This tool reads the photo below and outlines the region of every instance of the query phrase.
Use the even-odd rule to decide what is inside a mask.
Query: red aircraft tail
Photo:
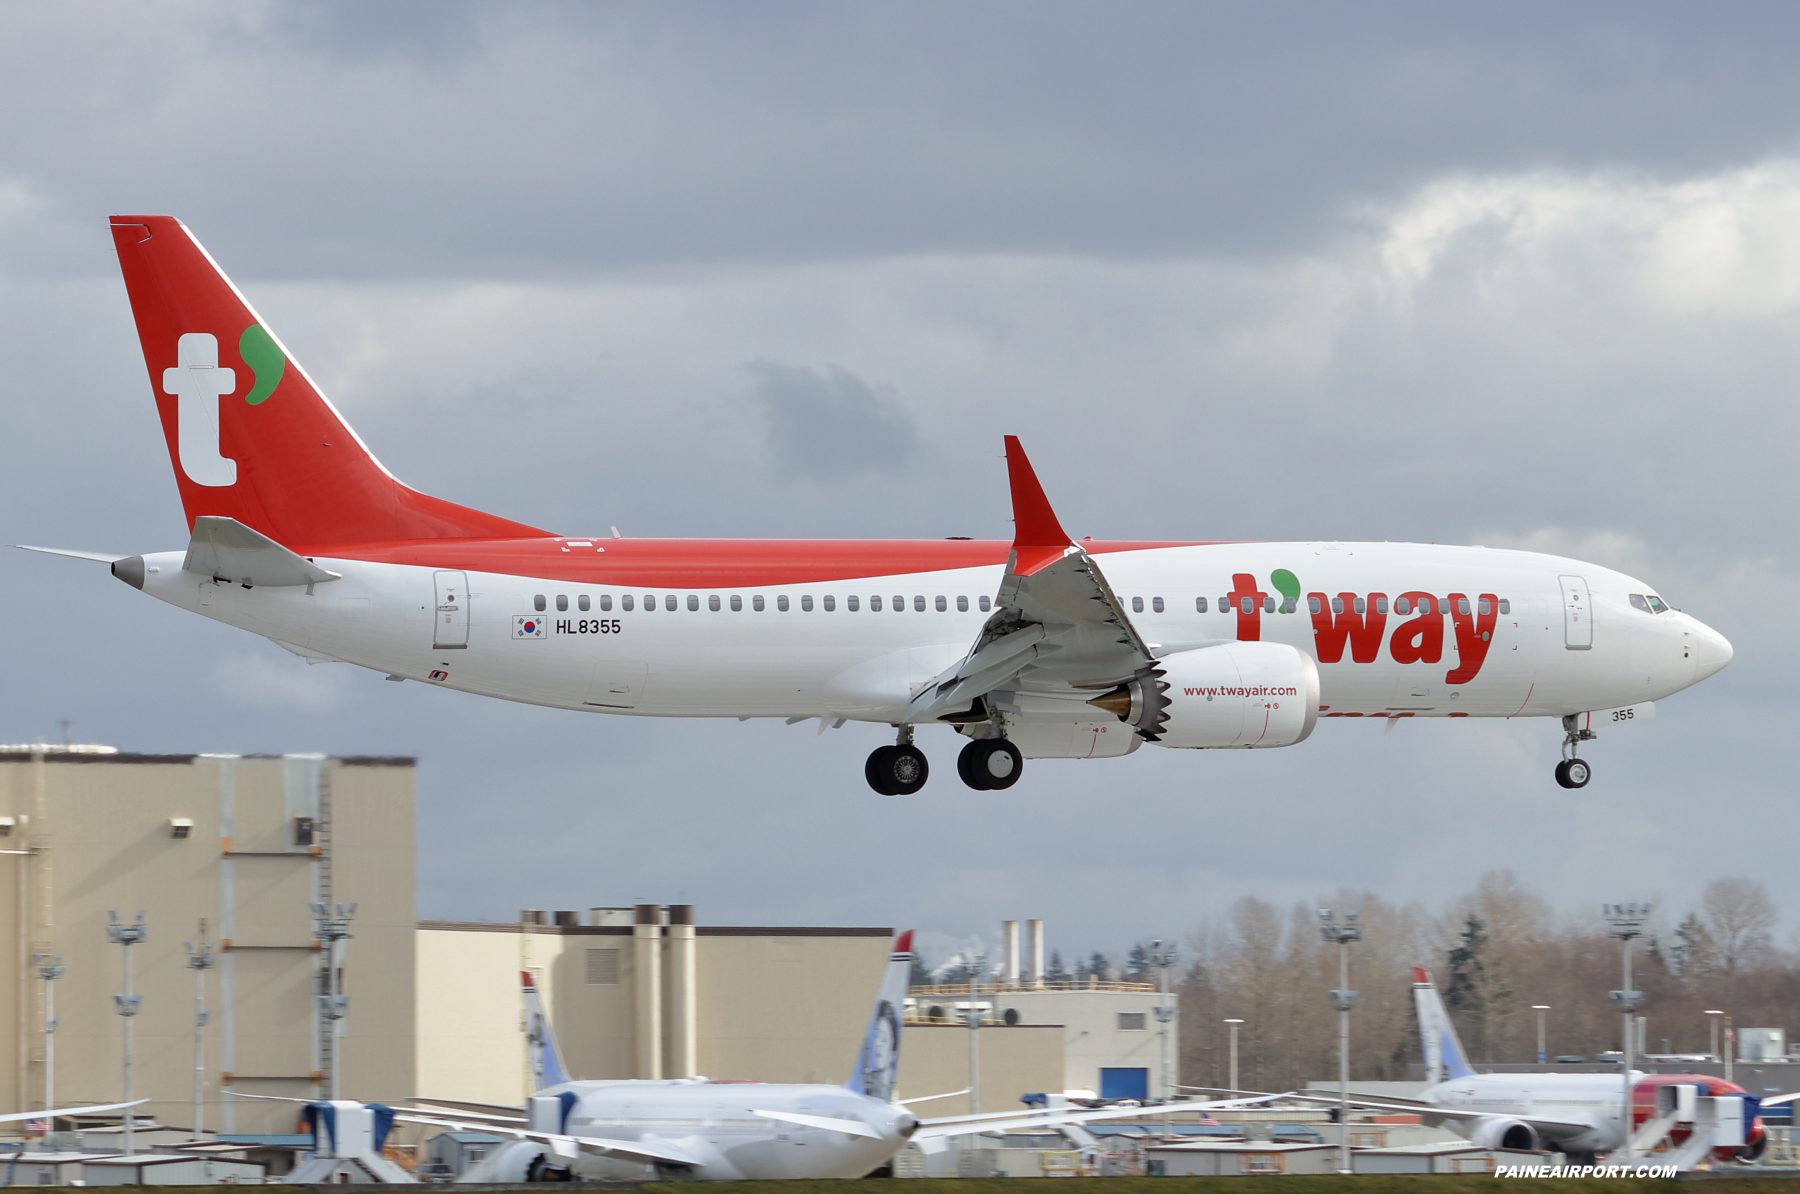
[[[169,216],[114,216],[112,231],[189,526],[202,514],[233,518],[292,548],[430,539],[539,537],[549,533],[434,498],[405,487],[383,468],[183,224]]]

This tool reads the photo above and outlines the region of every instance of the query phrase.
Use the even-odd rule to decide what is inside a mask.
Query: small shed
[[[91,1159],[82,1165],[82,1176],[87,1186],[140,1185],[170,1185],[189,1186],[228,1183],[261,1183],[265,1173],[264,1167],[250,1162],[210,1156],[153,1153]]]
[[[1491,1174],[1500,1166],[1547,1164],[1547,1153],[1479,1147],[1465,1141],[1453,1143],[1436,1143],[1361,1150],[1352,1153],[1352,1172],[1360,1174]]]
[[[1328,1174],[1336,1171],[1337,1145],[1252,1141],[1220,1142],[1209,1141],[1152,1147],[1145,1151],[1145,1171],[1147,1176],[1233,1176],[1295,1174]]]
[[[426,1147],[428,1164],[445,1167],[434,1172],[447,1172],[459,1176],[472,1166],[484,1159],[498,1146],[506,1142],[507,1138],[488,1133],[469,1131],[445,1131],[431,1138]]]
[[[37,1151],[26,1150],[13,1154],[6,1154],[0,1161],[5,1165],[0,1170],[0,1180],[11,1186],[63,1186],[81,1182],[83,1178],[83,1165],[87,1162],[112,1156],[117,1154],[61,1150]]]

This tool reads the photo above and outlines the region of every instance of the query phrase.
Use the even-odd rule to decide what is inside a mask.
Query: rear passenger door
[[[434,635],[433,644],[435,649],[465,649],[468,641],[468,598],[466,572],[445,570],[434,572],[435,588]]]

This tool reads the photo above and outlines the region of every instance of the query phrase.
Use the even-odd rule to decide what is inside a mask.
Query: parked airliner
[[[1429,1124],[1442,1123],[1480,1147],[1564,1152],[1577,1164],[1591,1164],[1599,1154],[1615,1154],[1628,1142],[1621,1073],[1477,1073],[1470,1063],[1429,972],[1413,968],[1413,990],[1429,1086],[1417,1099],[1351,1099],[1352,1106],[1421,1113]],[[1757,1114],[1762,1105],[1793,1101],[1798,1095],[1761,1100],[1734,1084],[1712,1076],[1692,1074],[1649,1074],[1633,1069],[1629,1132],[1638,1132],[1658,1117],[1658,1089],[1687,1087],[1709,1098],[1741,1098],[1742,1145],[1711,1150],[1717,1160],[1757,1160],[1767,1148],[1767,1134]],[[1689,1138],[1691,1120],[1665,1125],[1669,1139],[1677,1148]],[[1305,1097],[1324,1104],[1336,1101],[1310,1093]]]
[[[599,713],[888,724],[898,736],[869,755],[864,775],[878,793],[916,793],[929,774],[915,728],[946,725],[965,737],[957,772],[973,789],[1005,789],[1019,780],[1024,759],[1120,757],[1147,743],[1174,748],[1269,748],[1304,742],[1320,718],[1538,717],[1562,720],[1561,785],[1579,789],[1592,772],[1577,750],[1598,728],[1648,718],[1656,702],[1721,670],[1733,655],[1724,637],[1666,603],[1652,585],[1596,564],[1524,551],[1397,543],[1095,541],[1066,534],[1017,438],[1005,439],[1014,518],[1013,541],[670,540],[558,535],[418,493],[387,472],[182,223],[168,216],[114,216],[111,228],[191,533],[185,549],[125,557],[64,551],[111,564],[117,578],[169,604],[265,636],[311,661],[346,661],[406,680],[539,705]]]
[[[851,1077],[844,1085],[711,1081],[701,1076],[668,1080],[569,1080],[534,984],[524,976],[531,1072],[538,1088],[522,1108],[445,1103],[402,1114],[399,1119],[446,1128],[483,1131],[512,1139],[459,1177],[459,1182],[477,1184],[582,1180],[708,1180],[857,1178],[881,1167],[911,1140],[928,1152],[946,1149],[954,1137],[1012,1130],[1040,1130],[1102,1119],[1141,1118],[1144,1107],[1029,1109],[920,1120],[894,1098],[902,1043],[903,1009],[911,966],[911,932],[897,938]],[[1179,1104],[1184,1111],[1242,1106],[1262,1100]]]

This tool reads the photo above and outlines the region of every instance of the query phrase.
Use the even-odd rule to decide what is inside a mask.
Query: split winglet
[[[1013,572],[1020,576],[1029,576],[1062,558],[1073,543],[1057,518],[1018,438],[1010,435],[1005,437],[1006,453],[1015,524]]]

